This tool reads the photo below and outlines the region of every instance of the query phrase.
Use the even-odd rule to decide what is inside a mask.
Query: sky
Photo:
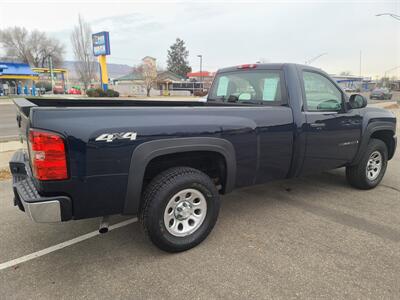
[[[139,64],[141,59],[147,55],[155,57],[159,66],[166,67],[167,50],[177,37],[184,40],[189,51],[189,62],[194,70],[199,70],[199,54],[203,55],[203,70],[213,71],[223,67],[259,61],[304,63],[323,53],[312,65],[323,69],[332,75],[347,71],[359,76],[361,59],[361,72],[362,76],[380,77],[385,74],[400,77],[400,21],[388,16],[377,17],[376,14],[389,12],[400,15],[400,0],[392,1],[256,1],[170,1],[100,0],[40,1],[0,0],[0,30],[12,26],[23,26],[30,30],[37,29],[61,40],[66,48],[65,59],[73,60],[70,38],[71,31],[77,22],[79,13],[90,24],[93,32],[110,31],[111,53],[107,62],[134,65]]]

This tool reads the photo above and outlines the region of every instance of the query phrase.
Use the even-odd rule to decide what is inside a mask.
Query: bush
[[[119,97],[119,92],[111,89],[108,89],[106,92],[106,96],[109,97]]]
[[[119,97],[119,93],[118,92],[111,89],[109,89],[105,92],[102,90],[104,89],[98,88],[95,89],[93,88],[86,90],[86,93],[88,97]]]
[[[105,97],[105,92],[100,88],[95,88],[97,89],[91,88],[86,91],[87,96],[92,97]]]

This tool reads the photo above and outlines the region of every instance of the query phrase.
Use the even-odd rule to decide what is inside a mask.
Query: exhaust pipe
[[[109,216],[103,216],[100,222],[99,231],[99,233],[103,234],[108,232],[109,228],[108,229],[109,225]]]

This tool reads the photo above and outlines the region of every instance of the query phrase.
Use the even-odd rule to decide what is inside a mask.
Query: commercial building
[[[35,83],[38,79],[39,75],[31,69],[29,65],[24,63],[10,62],[0,62],[0,95],[4,95],[15,94],[36,95],[36,88]]]
[[[331,74],[333,75],[329,75],[345,90],[360,91],[367,91],[372,90],[375,86],[374,80],[373,82],[371,78],[369,78],[360,76],[348,75],[337,75]]]
[[[184,82],[184,78],[170,71],[157,71],[156,59],[149,56],[147,56],[142,59],[142,67],[144,64],[147,68],[146,73],[152,72],[156,78],[154,81],[153,86],[150,92],[150,96],[171,95],[187,95],[190,93],[187,89],[177,88],[176,84]],[[140,70],[140,65],[138,68],[134,68],[132,72],[128,74],[113,80],[113,84],[112,88],[118,91],[122,95],[128,96],[132,95],[145,96],[147,93],[144,75]]]
[[[123,95],[146,95],[146,90],[145,81],[141,72],[136,70],[128,74],[113,80],[113,88],[118,91]],[[178,82],[180,82],[184,79],[170,71],[162,71],[157,73],[157,78],[151,91],[151,96],[156,96],[169,94],[173,90],[173,85]]]
[[[210,88],[215,75],[215,72],[203,71],[201,72],[191,72],[187,74],[189,81],[194,81],[199,83],[203,83],[201,85],[203,89],[209,90]]]

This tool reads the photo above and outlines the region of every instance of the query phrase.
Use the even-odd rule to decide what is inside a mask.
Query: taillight
[[[237,66],[237,69],[253,69],[257,67],[257,65],[255,64],[245,64]]]
[[[40,180],[62,180],[68,178],[65,145],[63,138],[58,134],[31,129],[29,135],[29,146],[33,175]]]

